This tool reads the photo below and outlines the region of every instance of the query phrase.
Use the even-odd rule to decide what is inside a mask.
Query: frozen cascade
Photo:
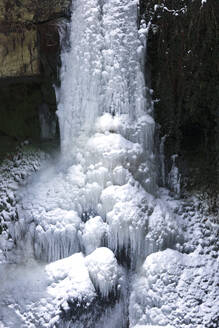
[[[122,253],[134,269],[140,265],[148,254],[173,244],[177,233],[177,218],[165,202],[157,197],[155,158],[153,151],[153,144],[155,123],[151,115],[153,110],[146,98],[146,88],[144,78],[144,56],[146,48],[147,27],[143,20],[138,30],[138,0],[74,0],[72,4],[72,15],[70,23],[66,23],[68,44],[62,43],[62,65],[60,73],[61,87],[56,89],[61,139],[61,155],[57,164],[37,174],[29,185],[21,190],[18,210],[19,220],[9,227],[11,236],[15,240],[17,247],[15,251],[16,260],[24,262],[29,258],[46,263],[55,262],[46,265],[45,269],[50,278],[47,288],[49,295],[55,290],[55,294],[50,297],[56,297],[60,287],[63,296],[56,307],[56,313],[45,319],[40,327],[59,327],[86,328],[75,316],[76,323],[71,324],[61,319],[64,312],[66,318],[75,315],[69,307],[81,303],[80,311],[87,311],[94,305],[101,309],[96,296],[100,295],[110,310],[106,316],[97,316],[99,323],[93,318],[89,327],[124,327],[128,324],[124,314],[127,308],[127,298],[124,291],[125,273],[116,261]],[[70,267],[78,268],[83,272],[91,294],[89,302],[73,282],[74,274],[68,276],[67,272]],[[78,298],[72,296],[71,291],[65,282],[67,278],[72,282]],[[111,304],[109,299],[113,295],[118,296],[121,301]],[[25,320],[25,310],[21,308],[21,320]],[[40,306],[37,302],[36,314],[40,312]],[[79,251],[85,253],[85,259]],[[40,274],[44,280],[41,267]],[[61,269],[63,263],[66,270]],[[28,311],[28,326],[30,320]],[[41,297],[47,297],[42,293]],[[12,324],[8,327],[16,327]]]
[[[154,121],[151,115],[152,108],[146,98],[146,89],[143,73],[144,69],[143,60],[146,46],[147,26],[143,21],[139,30],[137,26],[138,11],[136,1],[123,0],[119,1],[76,0],[72,4],[72,13],[71,22],[67,24],[67,33],[68,45],[62,44],[61,88],[56,88],[61,137],[61,157],[57,165],[49,168],[36,177],[32,184],[23,190],[18,213],[20,219],[9,231],[21,249],[33,249],[33,255],[38,259],[50,262],[63,258],[84,249],[87,254],[102,245],[107,245],[117,253],[125,250],[135,267],[137,258],[142,261],[149,252],[160,249],[175,237],[176,221],[165,204],[155,199],[156,189],[156,174],[153,151]],[[92,219],[89,228],[92,232],[95,217],[100,217],[101,232],[88,233],[85,220]]]
[[[62,42],[61,88],[56,88],[61,138],[61,157],[58,164],[37,176],[31,185],[24,189],[19,214],[20,220],[12,227],[10,232],[22,249],[28,243],[33,250],[34,256],[38,259],[50,262],[63,258],[81,250],[88,254],[100,245],[107,245],[117,253],[125,251],[135,267],[137,258],[141,263],[147,254],[160,249],[173,240],[176,233],[176,220],[166,205],[156,199],[156,179],[153,149],[154,128],[155,124],[151,114],[152,110],[146,98],[146,88],[143,73],[147,31],[147,25],[142,21],[140,30],[137,26],[138,11],[136,1],[124,0],[119,1],[75,0],[72,4],[72,13],[71,22],[67,24],[67,36],[62,35],[63,40],[69,39],[68,45]],[[96,224],[95,217],[100,217],[100,231],[91,227]],[[90,225],[86,224],[87,219],[91,219]],[[87,229],[94,232],[89,233]]]

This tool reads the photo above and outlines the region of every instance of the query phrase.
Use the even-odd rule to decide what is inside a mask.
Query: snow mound
[[[164,251],[151,254],[144,263],[140,272],[136,277],[132,286],[129,309],[131,327],[135,327],[135,325],[155,325],[159,326],[172,325],[176,327],[182,328],[186,326],[200,327],[214,327],[218,319],[217,307],[219,300],[219,290],[216,286],[218,282],[217,263],[210,257],[200,256],[195,252],[188,255],[180,253],[177,251],[168,249]]]
[[[60,321],[61,308],[67,308],[69,301],[77,300],[78,305],[84,299],[91,303],[96,296],[94,287],[89,277],[89,273],[85,265],[83,254],[76,254],[68,258],[46,265],[40,265],[34,261],[24,265],[2,264],[0,268],[0,274],[1,280],[0,291],[1,297],[0,301],[1,309],[1,321],[7,328],[26,327],[34,328],[51,327],[56,327],[55,323]]]
[[[90,277],[93,283],[97,290],[101,293],[102,297],[107,298],[110,293],[115,293],[120,273],[120,270],[115,257],[112,251],[104,247],[102,247],[97,249],[91,254],[86,257],[86,265],[88,269]]]

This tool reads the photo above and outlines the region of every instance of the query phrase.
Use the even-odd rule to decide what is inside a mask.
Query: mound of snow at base
[[[61,306],[66,308],[67,304],[67,300],[78,301],[79,305],[85,298],[89,304],[97,296],[93,285],[90,279],[83,255],[80,252],[72,256],[47,265],[40,265],[34,262],[19,266],[12,264],[2,264],[0,268],[0,278],[1,282],[0,287],[0,305],[1,311],[0,318],[0,322],[8,328],[26,327],[31,328],[55,327],[55,322],[59,320],[60,310]]]
[[[129,309],[130,317],[130,327],[135,327],[137,325],[159,325],[164,326],[170,324],[177,328],[192,327],[202,328],[205,327],[216,327],[215,323],[218,317],[219,291],[217,285],[219,280],[218,267],[218,263],[213,258],[205,256],[201,256],[196,252],[190,253],[189,255],[180,253],[178,251],[167,249],[167,250],[151,254],[145,261],[140,272],[136,276],[133,283],[131,292]]]

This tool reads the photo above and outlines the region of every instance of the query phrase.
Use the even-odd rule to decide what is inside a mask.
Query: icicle
[[[91,280],[96,288],[101,294],[103,298],[107,298],[110,293],[116,293],[116,286],[121,272],[114,255],[112,251],[107,248],[103,247],[97,249],[92,253],[86,257],[85,262],[88,269]]]
[[[178,156],[177,154],[171,156],[172,161],[172,165],[171,170],[169,173],[168,178],[168,184],[171,190],[173,190],[176,195],[178,196],[180,195],[180,191],[181,185],[180,186],[181,180],[181,175],[177,166],[176,165],[176,160]]]

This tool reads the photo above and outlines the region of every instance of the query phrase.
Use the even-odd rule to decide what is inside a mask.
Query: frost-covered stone
[[[219,276],[216,269],[218,265],[213,259],[201,256],[195,252],[188,255],[172,250],[168,249],[162,252],[154,253],[148,256],[140,272],[136,277],[132,286],[129,309],[131,328],[137,324],[142,325],[155,325],[160,326],[171,325],[181,328],[188,326],[205,327],[214,323],[217,317],[217,306],[219,299],[219,290],[217,286]]]
[[[11,237],[11,229],[13,229],[14,223],[18,218],[17,209],[16,207],[18,199],[18,190],[22,186],[27,184],[28,178],[45,165],[46,161],[48,161],[49,156],[43,152],[37,149],[30,150],[27,145],[27,150],[25,147],[18,149],[14,155],[9,158],[2,161],[0,165],[0,248],[2,251],[2,260],[13,247],[14,240]],[[3,229],[3,235],[1,233]]]

